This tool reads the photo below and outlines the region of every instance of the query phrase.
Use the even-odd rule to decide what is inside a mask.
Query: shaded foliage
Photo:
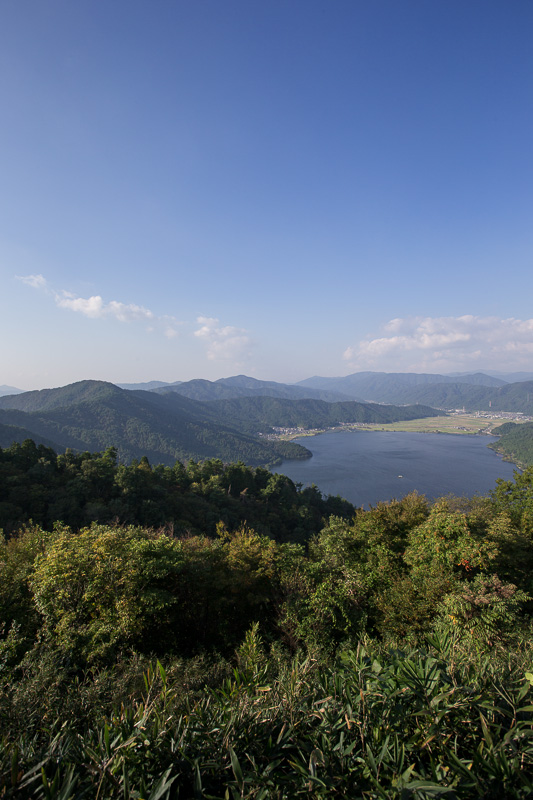
[[[193,533],[214,536],[220,520],[232,531],[246,522],[260,533],[281,540],[303,541],[322,526],[324,518],[334,513],[349,517],[355,512],[353,506],[340,498],[323,498],[318,490],[298,488],[287,476],[271,473],[263,468],[251,468],[241,463],[225,465],[217,458],[198,463],[191,460],[185,467],[180,461],[171,467],[159,466],[152,468],[146,456],[127,465],[117,463],[117,450],[111,447],[102,453],[66,453],[58,456],[51,448],[26,440],[0,451],[0,526],[7,534],[31,520],[50,531],[57,520],[76,530],[92,522],[107,523],[114,522],[150,526],[169,526],[176,534]]]

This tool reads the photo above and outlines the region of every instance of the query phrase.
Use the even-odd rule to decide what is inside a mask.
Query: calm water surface
[[[327,433],[295,440],[309,449],[314,455],[306,461],[285,461],[272,471],[285,474],[294,481],[307,485],[316,484],[324,494],[340,495],[356,505],[368,508],[378,502],[402,497],[414,489],[432,499],[451,493],[457,496],[485,495],[494,488],[497,478],[512,479],[516,466],[505,461],[486,446],[496,438],[485,435],[462,435],[367,431]]]

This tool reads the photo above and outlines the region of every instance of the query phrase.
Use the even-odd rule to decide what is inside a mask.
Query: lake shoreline
[[[282,434],[268,436],[271,440],[293,441],[297,439],[306,439],[328,433],[366,432],[443,434],[449,436],[468,436],[487,435],[499,438],[497,434],[492,433],[492,429],[507,421],[511,414],[503,418],[499,415],[479,417],[473,414],[451,414],[445,416],[378,424],[372,423],[352,423],[320,429],[305,430],[296,428]],[[526,467],[517,461],[501,454],[495,447],[489,448],[503,460],[513,464],[521,471]],[[524,422],[525,420],[514,418],[514,422]]]
[[[359,507],[401,498],[414,490],[432,500],[447,495],[470,497],[476,495],[486,496],[495,487],[497,479],[512,480],[517,466],[506,461],[486,444],[497,440],[495,436],[479,435],[438,435],[424,432],[377,430],[374,436],[345,436],[346,430],[337,430],[316,434],[312,448],[307,437],[297,437],[297,441],[305,443],[312,452],[312,458],[302,462],[286,461],[272,471],[284,473],[295,482],[304,485],[316,485],[323,494],[340,495]]]

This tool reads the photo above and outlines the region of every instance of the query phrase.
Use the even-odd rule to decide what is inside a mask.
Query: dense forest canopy
[[[116,451],[62,455],[28,440],[0,451],[0,510],[5,533],[0,546],[0,793],[12,798],[233,798],[306,797],[421,798],[530,797],[533,766],[532,722],[533,468],[497,484],[489,498],[444,498],[432,504],[416,494],[363,511],[338,498],[324,498],[315,487],[304,489],[267,470],[213,460],[153,467],[146,457],[126,466],[117,463]]]
[[[110,447],[102,453],[72,453],[57,454],[51,449],[28,440],[0,451],[0,527],[8,534],[30,521],[50,531],[58,521],[76,530],[93,522],[131,524],[150,526],[171,526],[178,535],[215,535],[217,524],[222,523],[232,529],[246,522],[259,532],[277,539],[303,541],[320,529],[323,519],[334,513],[349,518],[354,512],[354,506],[339,497],[324,497],[316,487],[298,488],[287,476],[272,473],[261,467],[249,467],[241,462],[225,465],[218,459],[209,459],[200,463],[191,460],[185,465],[178,461],[171,467],[160,465],[152,467],[146,456],[127,465],[119,464],[116,450]]]

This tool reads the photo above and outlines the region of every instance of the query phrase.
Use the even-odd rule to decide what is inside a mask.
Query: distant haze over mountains
[[[296,385],[308,388],[334,389],[350,394],[357,393],[365,399],[369,399],[387,402],[383,400],[377,400],[384,395],[401,391],[407,387],[414,387],[430,385],[458,383],[471,385],[494,386],[500,386],[505,385],[506,381],[480,373],[477,373],[458,377],[427,373],[395,373],[361,372],[352,374],[342,378],[325,378],[316,376],[300,382]]]
[[[285,384],[258,380],[242,375],[215,381],[196,380],[159,385],[151,390],[159,394],[176,393],[194,400],[209,401],[265,396],[289,399],[320,399],[330,403],[350,401],[404,405],[420,404],[443,409],[464,408],[469,411],[486,410],[517,412],[533,414],[533,382],[526,380],[509,382],[500,377],[483,373],[459,375],[443,375],[428,373],[395,373],[361,372],[337,378],[315,376],[295,384]],[[131,389],[142,385],[131,384]],[[529,373],[521,373],[521,378]]]
[[[533,380],[533,372],[521,372],[507,373],[484,370],[482,374],[498,378],[508,383],[527,381]],[[458,377],[468,376],[473,373],[462,372],[460,373],[450,373],[449,377]]]
[[[202,400],[231,399],[239,397],[250,397],[265,396],[290,399],[319,399],[328,402],[357,399],[340,391],[258,380],[244,375],[217,380],[213,382],[199,379],[167,385],[153,389],[160,394],[172,391],[192,399]]]
[[[486,370],[482,372],[441,374],[425,373],[392,373],[364,371],[341,377],[323,377],[315,376],[293,384],[259,380],[245,375],[240,375],[211,381],[203,379],[170,382],[155,380],[145,382],[115,383],[119,388],[130,390],[155,391],[171,389],[194,399],[214,399],[218,398],[227,399],[240,396],[259,396],[267,394],[271,396],[286,397],[311,397],[333,401],[351,399],[364,399],[354,396],[354,391],[358,387],[373,394],[379,382],[385,380],[391,385],[417,385],[429,383],[466,383],[470,385],[499,386],[510,383],[533,380],[533,372],[501,373]],[[24,392],[25,391],[9,385],[0,385],[0,397]],[[373,401],[377,398],[372,396],[369,400]]]
[[[464,408],[469,411],[503,411],[533,414],[533,381],[523,381],[508,383],[499,378],[482,373],[460,376],[447,376],[431,374],[405,373],[385,373],[361,372],[341,378],[329,378],[315,377],[299,383],[298,385],[325,390],[339,391],[363,400],[381,403],[408,404],[419,403],[437,408],[448,409]]]
[[[0,397],[2,396],[22,393],[24,391],[14,387],[6,385],[0,385]]]

